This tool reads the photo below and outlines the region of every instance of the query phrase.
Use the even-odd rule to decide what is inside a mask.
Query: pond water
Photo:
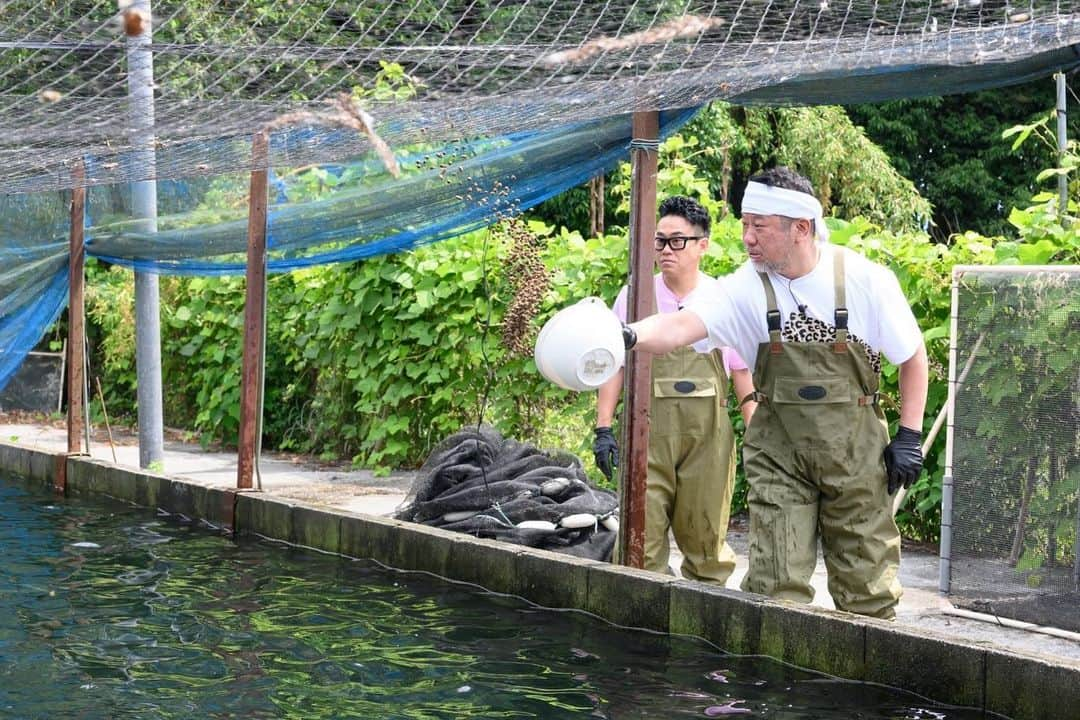
[[[0,718],[656,718],[703,717],[941,719],[975,720],[982,712],[938,707],[898,690],[835,680],[764,659],[729,656],[702,642],[614,628],[582,613],[550,611],[418,574],[398,573],[368,563],[293,549],[268,542],[231,540],[204,529],[122,505],[58,499],[11,479],[0,482]]]

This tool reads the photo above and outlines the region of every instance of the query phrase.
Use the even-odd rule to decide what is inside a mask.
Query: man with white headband
[[[837,609],[891,619],[901,594],[898,576],[900,537],[892,515],[889,496],[901,485],[908,487],[922,471],[921,432],[927,387],[927,357],[919,328],[892,272],[847,249],[828,244],[821,207],[808,180],[782,166],[751,178],[742,203],[743,242],[750,260],[722,282],[722,291],[677,313],[651,317],[623,328],[627,346],[658,354],[707,338],[711,346],[732,346],[754,369],[756,412],[744,438],[744,467],[749,485],[750,531],[749,567],[742,589],[806,603],[814,598],[810,581],[816,561],[819,535],[828,573],[828,587]],[[877,393],[881,355],[900,367],[900,428],[890,443]]]

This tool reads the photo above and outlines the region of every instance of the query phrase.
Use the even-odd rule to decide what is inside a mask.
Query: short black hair
[[[785,166],[777,166],[750,177],[750,182],[755,182],[769,186],[801,192],[816,197],[814,189],[809,180],[797,172]]]
[[[659,207],[659,214],[661,218],[669,216],[679,216],[691,224],[700,227],[707,236],[710,231],[711,219],[707,210],[694,199],[684,196],[671,196],[662,201]]]

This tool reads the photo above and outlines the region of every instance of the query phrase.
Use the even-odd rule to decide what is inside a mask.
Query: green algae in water
[[[616,629],[580,613],[547,611],[419,575],[395,573],[366,563],[254,541],[235,542],[204,530],[123,506],[60,500],[8,482],[0,485],[0,716],[18,718],[646,718],[711,717],[914,719],[974,720],[983,713],[936,707],[897,690],[833,680],[762,659],[726,655],[696,641]]]

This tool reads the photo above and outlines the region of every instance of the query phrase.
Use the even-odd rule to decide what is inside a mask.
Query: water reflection
[[[919,719],[935,717],[962,720],[981,718],[983,714],[928,707],[909,696],[889,689],[834,681],[763,659],[728,656],[695,641],[614,629],[577,613],[544,611],[421,576],[389,573],[368,564],[256,542],[234,542],[205,531],[121,507],[57,501],[10,483],[0,487],[0,674],[0,715],[18,717],[202,718],[642,718],[713,717]]]

